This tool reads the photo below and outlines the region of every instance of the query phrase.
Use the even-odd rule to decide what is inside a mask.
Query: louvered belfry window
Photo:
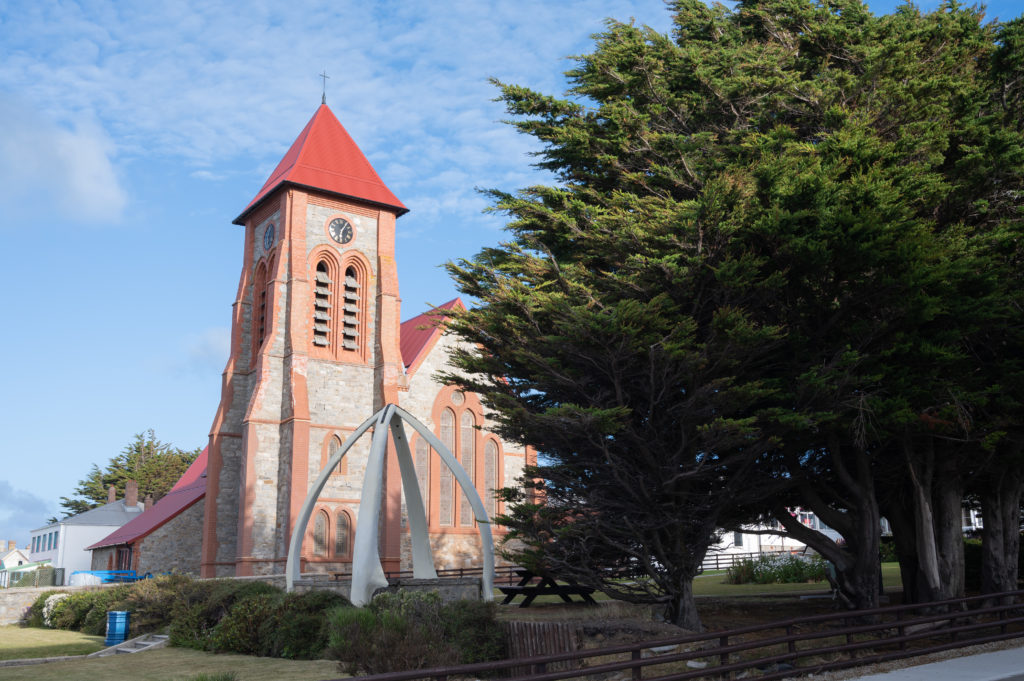
[[[333,283],[329,276],[328,264],[324,261],[317,263],[314,286],[313,335],[313,345],[320,347],[330,347],[331,318],[331,287]]]
[[[359,348],[359,315],[360,287],[355,267],[349,267],[345,270],[343,302],[344,307],[342,337],[342,349],[353,351]]]

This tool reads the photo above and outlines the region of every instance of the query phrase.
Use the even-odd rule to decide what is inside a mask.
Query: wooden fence
[[[363,681],[407,681],[424,678],[445,681],[450,677],[470,678],[482,675],[534,681],[587,678],[604,679],[626,674],[633,680],[661,681],[712,678],[730,679],[745,671],[764,681],[917,656],[987,642],[1024,637],[1024,590],[930,603],[827,614],[726,631],[692,634],[646,642],[485,663],[391,673],[359,678]]]

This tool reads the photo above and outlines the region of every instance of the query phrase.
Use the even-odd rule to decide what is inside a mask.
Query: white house
[[[0,570],[4,570],[20,566],[29,563],[30,559],[27,550],[19,549],[16,541],[8,541],[5,548],[0,548]],[[1,547],[3,542],[0,542]]]
[[[63,570],[63,585],[69,584],[71,574],[77,570],[90,570],[92,555],[86,548],[107,536],[115,529],[135,518],[143,512],[145,505],[138,502],[138,487],[136,481],[130,481],[126,484],[125,499],[114,500],[114,490],[111,486],[108,503],[98,507],[31,531],[30,557],[33,562],[49,560],[52,567]]]

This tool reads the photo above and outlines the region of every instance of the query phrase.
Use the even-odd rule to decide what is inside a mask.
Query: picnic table
[[[563,584],[559,584],[556,578],[549,574],[537,574],[525,569],[519,569],[515,571],[521,580],[515,585],[498,587],[505,596],[502,605],[511,604],[517,596],[524,596],[523,600],[518,607],[528,607],[537,596],[548,595],[558,595],[564,602],[571,603],[577,602],[570,597],[575,595],[581,597],[583,603],[597,605],[591,595],[595,589],[577,584],[574,580],[565,579]],[[534,584],[530,584],[534,579],[539,580]]]

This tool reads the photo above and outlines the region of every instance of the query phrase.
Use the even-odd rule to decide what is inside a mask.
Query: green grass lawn
[[[726,598],[731,596],[776,595],[783,595],[791,593],[818,592],[830,592],[830,586],[827,581],[789,584],[756,584],[752,583],[736,585],[724,583],[726,570],[716,570],[703,573],[694,580],[694,595],[700,597]],[[883,586],[887,589],[902,587],[898,563],[882,563]],[[532,602],[536,604],[563,603],[558,596],[539,596]],[[592,597],[596,600],[608,600],[608,596],[597,591]],[[496,597],[499,601],[505,596],[495,588]],[[515,604],[521,603],[521,598],[517,598]],[[579,597],[572,597],[578,601]]]
[[[93,653],[103,648],[104,637],[88,635],[72,631],[32,628],[24,628],[17,626],[1,626],[0,631],[0,660],[78,655]]]
[[[204,672],[209,675],[233,672],[239,681],[319,681],[347,676],[338,670],[337,663],[325,660],[311,661],[298,661],[224,654],[215,654],[180,648],[164,648],[135,654],[59,662],[0,669],[0,681],[184,681]]]

